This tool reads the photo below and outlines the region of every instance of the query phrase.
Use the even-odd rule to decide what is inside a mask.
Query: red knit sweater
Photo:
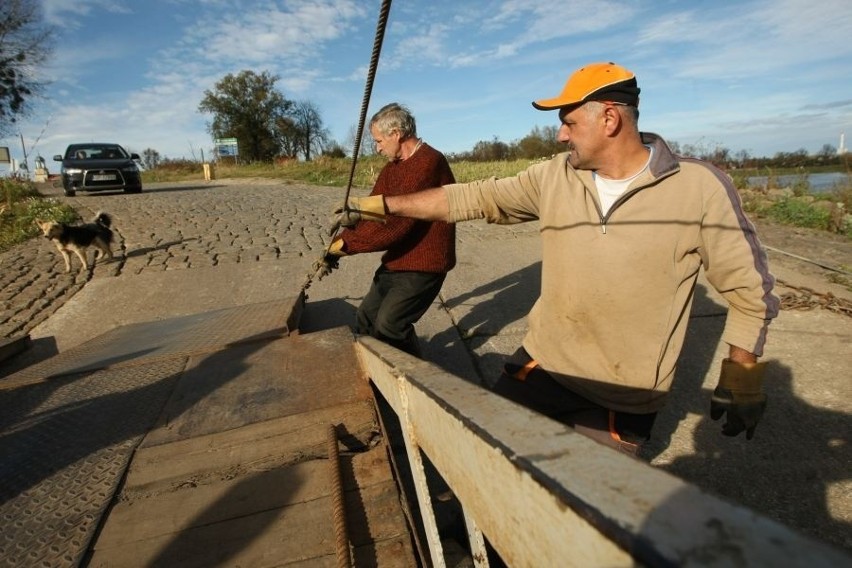
[[[391,271],[447,272],[455,266],[455,225],[441,221],[431,222],[392,216],[388,216],[385,224],[368,221],[361,222],[352,229],[345,229],[340,235],[344,242],[344,252],[351,254],[385,251],[381,261]],[[397,195],[410,193],[455,182],[451,169],[444,155],[426,144],[422,144],[418,150],[406,160],[389,162],[380,173],[371,195]]]

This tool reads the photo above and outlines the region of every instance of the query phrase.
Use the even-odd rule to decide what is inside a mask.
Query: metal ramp
[[[335,490],[328,452],[328,431],[333,424],[338,435],[345,516],[351,520],[348,542],[356,566],[414,566],[416,561],[367,382],[361,377],[349,329],[335,328],[303,335],[296,333],[304,302],[301,297],[122,327],[0,381],[0,455],[1,564],[9,566],[205,566],[338,565],[334,526]]]

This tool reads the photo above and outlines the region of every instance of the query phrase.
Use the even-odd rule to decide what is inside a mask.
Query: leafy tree
[[[323,127],[323,123],[319,112],[315,105],[309,101],[302,100],[295,103],[291,113],[298,138],[297,147],[304,157],[306,161],[310,161],[313,154],[322,152],[324,146],[329,140],[328,130]]]
[[[198,108],[199,112],[213,114],[213,120],[208,125],[208,130],[214,138],[237,138],[241,157],[249,161],[269,161],[280,152],[280,140],[276,134],[280,120],[288,115],[293,106],[293,102],[285,99],[283,95],[275,89],[275,83],[280,77],[264,72],[259,75],[251,71],[245,70],[236,75],[228,74],[218,82],[212,91],[206,90]]]
[[[52,28],[44,24],[39,9],[40,3],[36,0],[3,0],[0,4],[0,135],[8,134],[17,118],[27,114],[26,102],[41,91],[43,84],[36,76],[36,69],[44,63],[52,52]]]
[[[347,156],[345,148],[341,144],[336,141],[331,141],[323,150],[321,155],[326,156],[333,158],[346,158]]]
[[[146,170],[151,170],[156,169],[159,164],[161,160],[161,156],[159,152],[151,148],[146,148],[142,153],[142,157],[143,165]]]
[[[557,141],[558,127],[554,126],[548,126],[541,128],[536,125],[530,133],[515,143],[517,157],[529,159],[533,159],[549,157],[560,152],[564,151],[564,146]]]
[[[469,159],[476,161],[498,161],[510,159],[510,149],[509,145],[501,141],[495,135],[491,141],[480,141],[475,144]]]

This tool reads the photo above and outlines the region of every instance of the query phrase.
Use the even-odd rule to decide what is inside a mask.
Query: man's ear
[[[606,133],[611,135],[616,133],[622,128],[623,118],[619,110],[614,106],[609,106],[609,105],[604,108],[603,117],[605,121]]]

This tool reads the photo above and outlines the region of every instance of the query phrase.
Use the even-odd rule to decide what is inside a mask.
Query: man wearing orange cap
[[[767,404],[762,384],[765,363],[756,362],[763,350],[768,324],[777,314],[779,304],[763,250],[729,177],[708,163],[675,156],[660,136],[638,130],[639,91],[634,73],[614,63],[594,63],[572,73],[559,96],[532,103],[538,110],[557,110],[561,124],[557,138],[568,150],[513,177],[442,186],[403,196],[356,199],[338,218],[342,224],[356,222],[362,215],[389,215],[455,222],[477,219],[506,224],[540,220],[542,245],[542,280],[540,296],[528,316],[529,330],[520,349],[511,358],[493,389],[498,393],[566,423],[596,440],[634,455],[649,437],[657,413],[665,402],[683,343],[699,271],[703,266],[707,279],[730,305],[722,339],[731,346],[710,404],[713,420],[728,414],[722,432],[733,437],[744,431],[750,440]]]

